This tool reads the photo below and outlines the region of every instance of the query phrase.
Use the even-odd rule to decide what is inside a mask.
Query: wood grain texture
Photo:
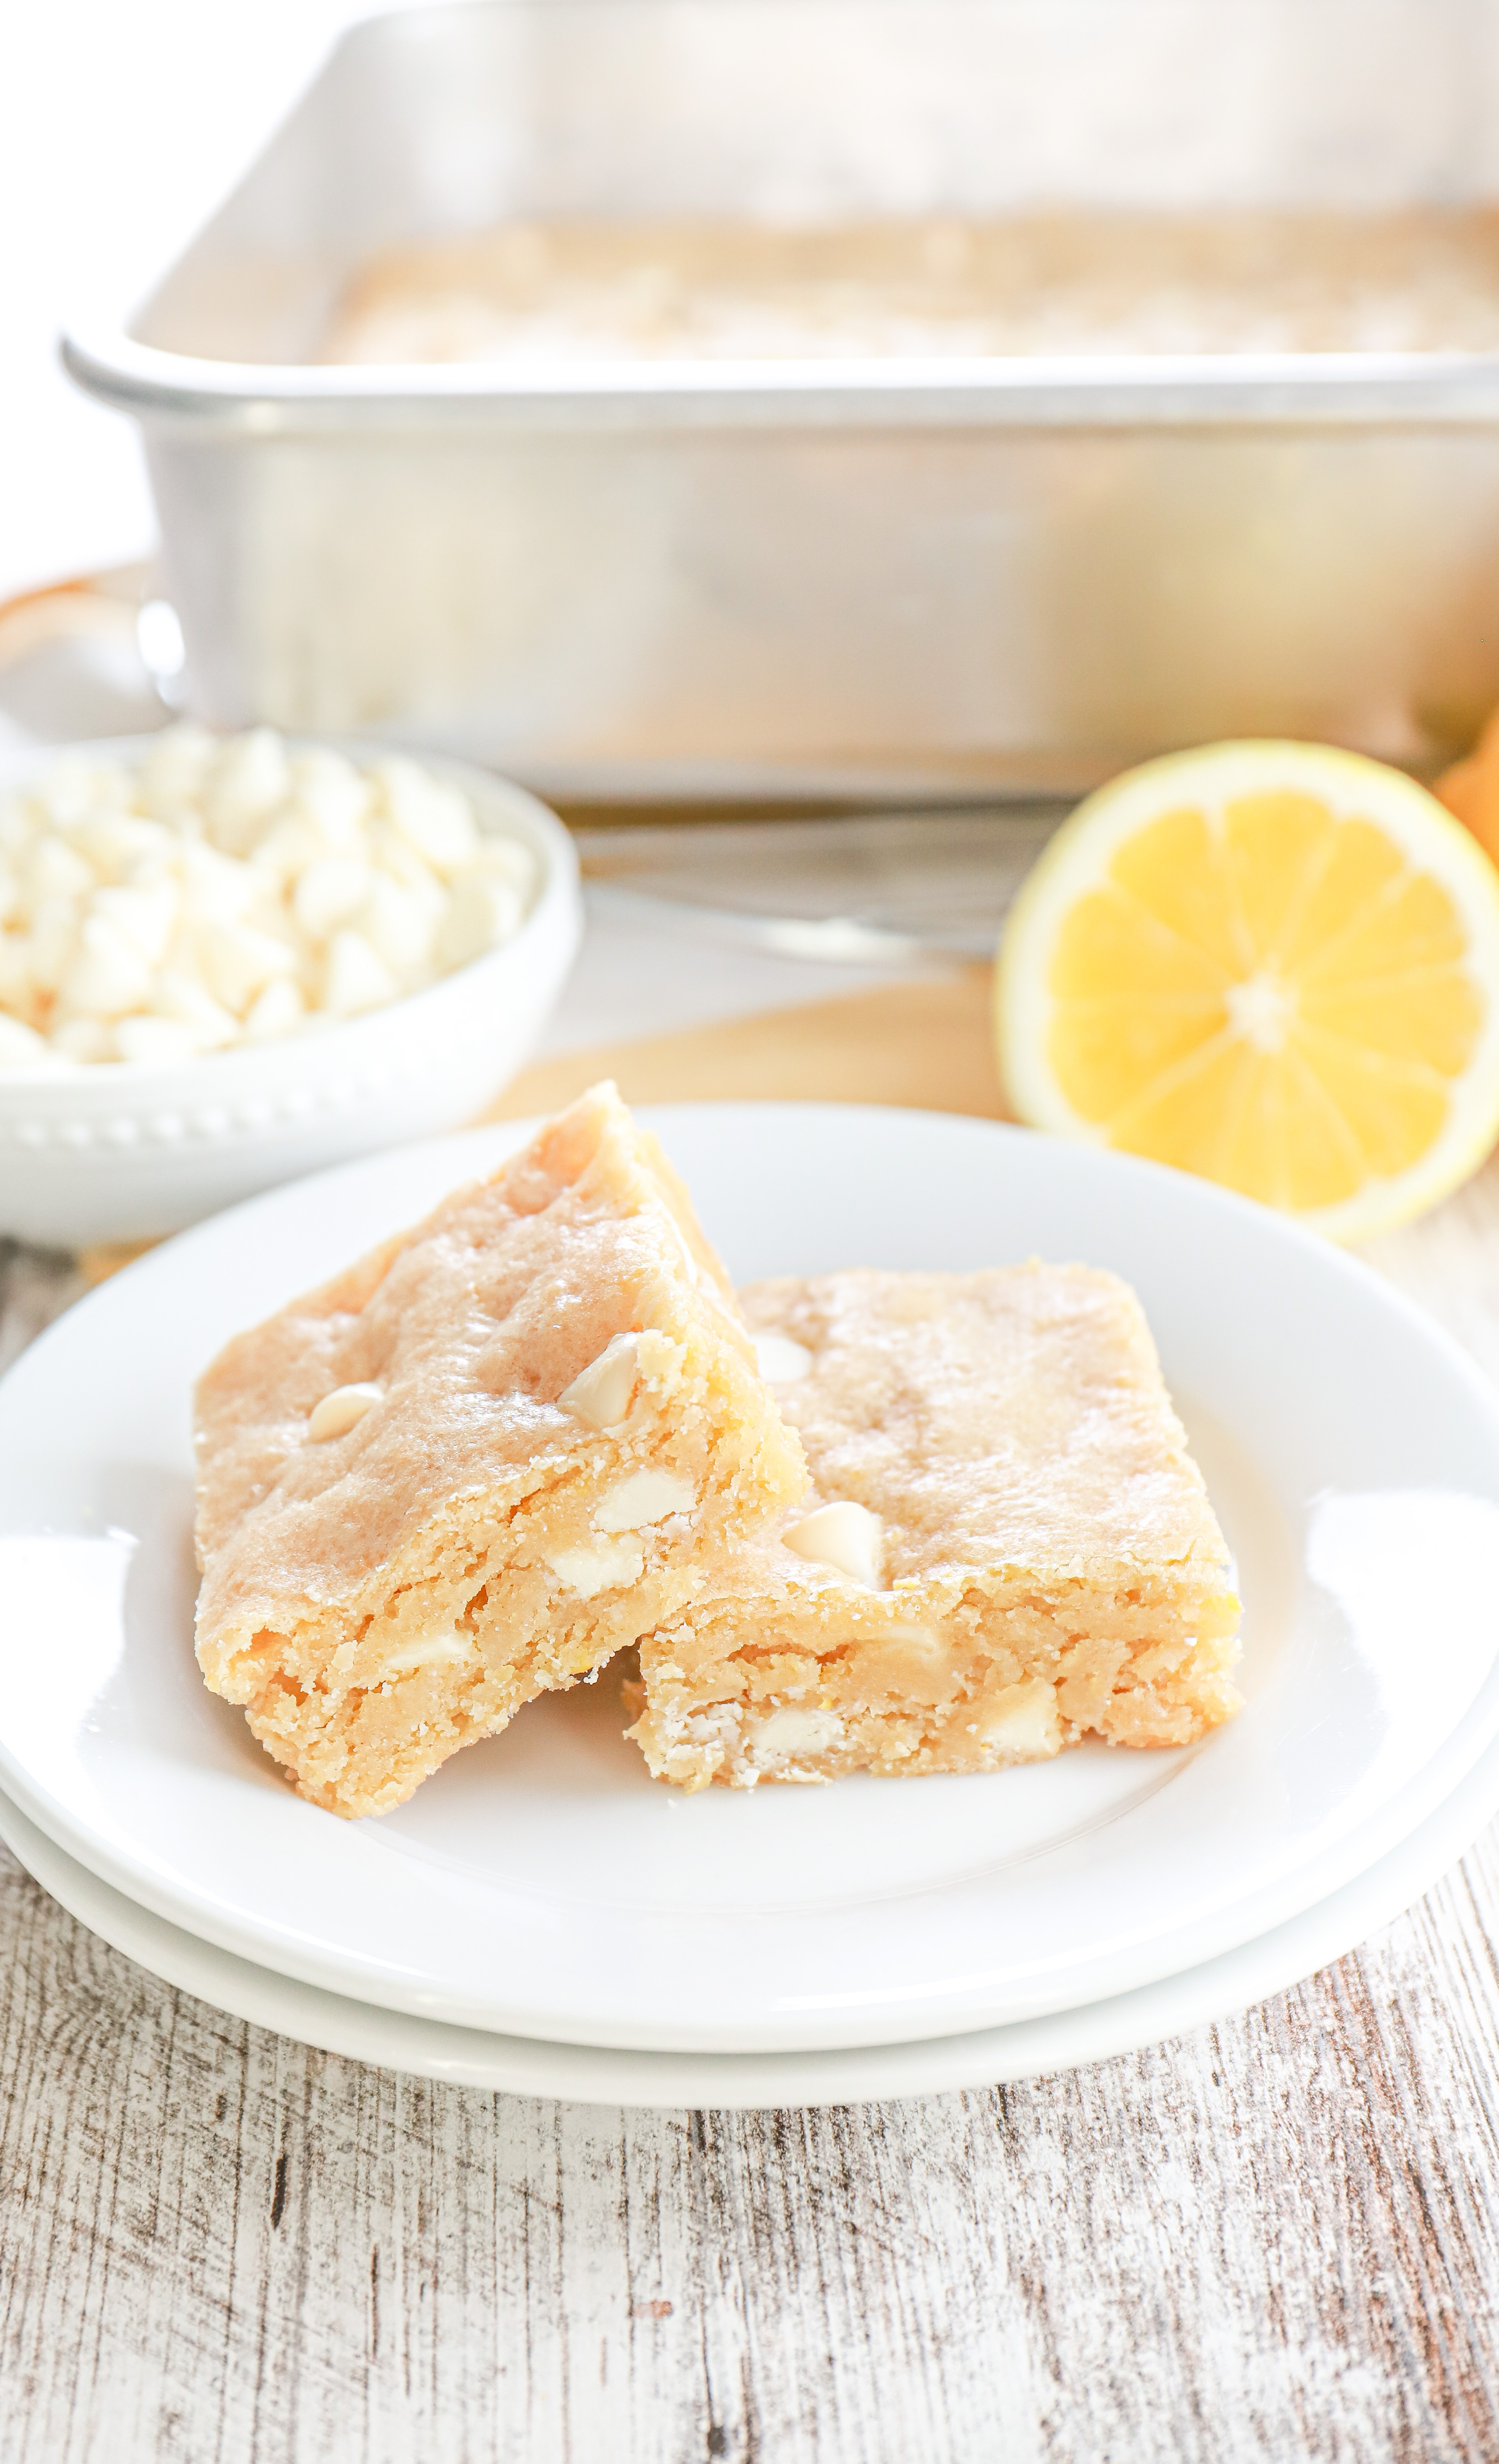
[[[154,1980],[77,1925],[0,1852],[0,2457],[4,2464],[1489,2464],[1499,2447],[1499,1830],[1406,1918],[1297,1991],[1199,2035],[1022,2087],[859,2109],[757,2116],[621,2114],[436,2087],[314,2052],[229,2018]],[[1380,1243],[1378,1260],[1499,1375],[1499,1165],[1423,1224]],[[78,1287],[66,1264],[0,1250],[0,1342],[18,1349]]]
[[[876,1103],[1012,1119],[999,1074],[991,1030],[992,980],[988,967],[963,966],[947,975],[692,1027],[670,1035],[569,1050],[523,1069],[483,1116],[497,1121],[558,1111],[604,1076],[613,1077],[629,1104],[713,1099],[804,1100]]]

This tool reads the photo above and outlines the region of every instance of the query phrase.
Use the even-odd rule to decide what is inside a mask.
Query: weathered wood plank
[[[72,1260],[57,1254],[30,1249],[0,1236],[0,1375],[45,1326],[78,1295],[83,1286]]]
[[[1490,1834],[1461,1873],[1372,1946],[1287,1997],[1194,2039],[1024,2088],[852,2112],[709,2117],[621,2115],[439,2088],[297,2048],[156,1984],[75,1925],[8,1861],[0,1871],[0,2364],[6,2464],[148,2457],[386,2459],[776,2458],[893,2464],[944,2456],[1417,2459],[1495,2453],[1495,2047],[1499,2017],[1499,1839]]]

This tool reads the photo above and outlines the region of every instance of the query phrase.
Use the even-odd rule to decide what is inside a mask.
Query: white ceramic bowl
[[[463,763],[423,755],[424,765],[468,793],[481,829],[515,836],[538,857],[541,880],[526,921],[514,939],[426,988],[353,1018],[169,1066],[120,1063],[56,1070],[0,1069],[0,1233],[63,1247],[145,1238],[176,1230],[249,1195],[325,1165],[470,1120],[505,1086],[531,1048],[570,968],[582,928],[576,851],[559,820],[525,791]],[[141,756],[151,739],[136,737],[41,750],[0,762],[0,786],[12,786],[52,767],[63,751],[125,762]],[[361,743],[338,748],[367,759],[383,748]]]

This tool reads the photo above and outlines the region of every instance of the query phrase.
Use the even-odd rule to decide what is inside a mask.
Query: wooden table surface
[[[437,2087],[316,2052],[225,2016],[132,1965],[73,1921],[0,1852],[0,2454],[3,2464],[430,2459],[526,2464],[1143,2464],[1143,2459],[1422,2464],[1499,2457],[1499,1826],[1423,1903],[1356,1953],[1276,2000],[1191,2037],[1028,2085],[862,2108],[754,2115],[628,2113]],[[1499,1374],[1499,1164],[1422,1224],[1380,1244],[1377,1260]],[[69,1265],[0,1246],[0,1363],[78,1288]]]

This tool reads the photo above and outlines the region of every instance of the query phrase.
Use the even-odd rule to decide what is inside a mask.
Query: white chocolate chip
[[[0,1067],[28,1067],[43,1064],[49,1059],[49,1047],[45,1039],[22,1022],[0,1012]]]
[[[510,940],[522,928],[541,872],[531,851],[504,834],[482,835],[467,794],[408,759],[362,767],[329,749],[293,755],[272,729],[220,741],[197,729],[169,730],[135,763],[70,757],[0,802],[0,1013],[13,1028],[0,1049],[0,1071],[33,1064],[27,1034],[41,1038],[53,1063],[169,1062],[293,1030],[317,1017],[350,1018],[429,985],[435,977]]]
[[[595,1529],[608,1533],[630,1531],[650,1526],[674,1513],[690,1513],[698,1503],[693,1485],[678,1474],[663,1468],[647,1466],[632,1473],[607,1492],[594,1508],[592,1519]]]
[[[768,1753],[780,1756],[814,1755],[827,1751],[841,1739],[844,1726],[836,1714],[822,1709],[791,1705],[774,1710],[750,1730],[748,1741],[755,1754]]]
[[[644,1544],[625,1534],[619,1538],[548,1551],[545,1562],[584,1600],[608,1588],[626,1588],[639,1581],[645,1570]]]
[[[238,853],[254,823],[280,802],[288,786],[288,766],[284,747],[274,730],[261,727],[225,744],[211,759],[202,800],[216,842],[232,855]]]
[[[195,922],[234,922],[253,907],[260,888],[253,867],[231,859],[210,847],[188,840],[180,850],[178,869],[182,879],[184,914]]]
[[[176,1021],[188,1028],[197,1050],[218,1049],[235,1039],[237,1023],[231,1012],[213,1000],[195,977],[177,971],[163,970],[152,982],[152,1008],[163,1019]]]
[[[61,1001],[73,1013],[86,1012],[107,1021],[143,1005],[151,991],[151,965],[139,949],[107,915],[89,915],[79,929],[77,954],[63,972],[58,989]]]
[[[340,925],[348,921],[364,905],[369,893],[372,877],[369,865],[359,854],[337,853],[320,856],[299,875],[292,899],[292,913],[303,932],[312,939],[322,941]]]
[[[34,989],[43,993],[55,991],[77,942],[77,911],[72,899],[49,896],[38,900],[33,910],[30,930],[23,942],[26,971]]]
[[[372,766],[372,777],[383,790],[386,813],[416,854],[442,872],[455,869],[474,854],[478,843],[467,799],[405,757],[392,757]]]
[[[627,1419],[639,1375],[640,1337],[628,1331],[614,1335],[602,1353],[573,1379],[559,1398],[561,1404],[600,1430],[618,1426]]]
[[[309,1417],[307,1430],[309,1440],[321,1441],[341,1437],[352,1429],[382,1397],[381,1386],[371,1381],[342,1385],[321,1398]]]
[[[441,912],[441,892],[433,878],[430,893],[417,885],[400,884],[383,870],[373,872],[367,900],[354,919],[357,928],[397,977],[424,970],[431,959],[436,917]]]
[[[754,1340],[760,1374],[770,1385],[799,1383],[807,1377],[813,1366],[813,1354],[809,1348],[790,1337],[772,1332],[756,1336]]]
[[[805,1559],[827,1566],[871,1589],[879,1588],[883,1537],[880,1516],[852,1501],[840,1501],[819,1508],[788,1528],[783,1535],[785,1545]]]
[[[49,819],[67,825],[84,817],[99,794],[101,769],[82,756],[71,755],[60,760],[33,790],[35,800]]]
[[[121,1057],[114,1027],[102,1020],[84,1016],[67,1020],[55,1029],[49,1043],[41,1048],[71,1063],[96,1063]],[[127,1025],[140,1025],[148,1022],[134,1020],[121,1023]]]
[[[25,888],[33,899],[48,896],[77,897],[85,895],[94,888],[93,870],[83,856],[62,838],[45,836],[34,843],[24,874]]]
[[[262,989],[273,980],[290,976],[296,969],[296,953],[289,943],[242,922],[211,922],[200,927],[196,939],[196,954],[204,983],[212,997],[233,1015],[245,1017]]]
[[[529,894],[535,885],[537,869],[536,861],[528,849],[512,839],[489,838],[481,842],[465,861],[461,877],[478,876],[507,883],[521,894]]]
[[[446,968],[460,966],[502,944],[516,935],[523,916],[523,905],[517,891],[506,883],[465,875],[454,882],[437,931],[434,947],[439,963]]]
[[[1016,1760],[1043,1759],[1058,1752],[1062,1742],[1062,1727],[1053,1685],[1039,1677],[1008,1686],[990,1700],[973,1729],[982,1744]]]
[[[348,1017],[388,1001],[398,989],[393,977],[363,935],[346,927],[334,933],[330,944],[323,991],[323,1007],[336,1017]]]
[[[245,1018],[244,1030],[248,1039],[260,1040],[287,1033],[300,1024],[305,1016],[305,1006],[299,988],[285,977],[279,977],[267,984],[252,1004]]]
[[[99,890],[94,899],[94,915],[105,918],[149,966],[162,960],[179,917],[181,898],[177,885],[167,878],[149,885],[106,886]]]
[[[127,1017],[118,1023],[112,1035],[117,1056],[123,1061],[166,1067],[193,1059],[201,1048],[191,1027],[180,1021],[150,1015]]]
[[[359,847],[363,824],[371,804],[371,784],[346,758],[325,747],[299,754],[290,765],[293,791],[290,807],[316,829],[326,850],[342,850]]]
[[[378,1664],[378,1682],[393,1680],[404,1676],[430,1671],[449,1672],[474,1658],[475,1646],[472,1639],[447,1628],[408,1641],[399,1641]]]
[[[166,862],[171,852],[172,835],[162,824],[135,815],[101,810],[97,818],[91,818],[74,830],[73,845],[87,860],[99,881],[121,884],[128,870],[138,880],[145,859]]]
[[[292,888],[304,869],[323,859],[323,841],[311,823],[294,812],[287,811],[268,829],[249,851],[248,864],[254,872]]]

